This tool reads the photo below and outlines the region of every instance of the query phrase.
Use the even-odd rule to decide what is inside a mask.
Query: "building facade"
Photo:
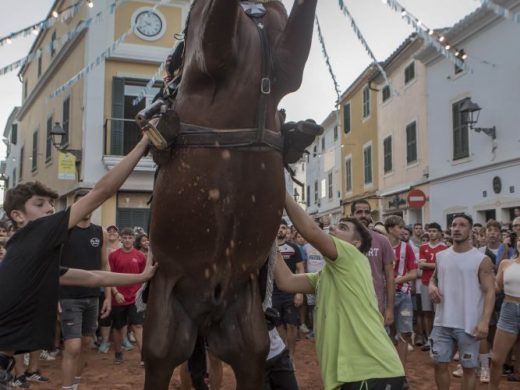
[[[379,220],[381,216],[378,199],[379,181],[379,154],[377,108],[377,91],[374,79],[377,75],[377,68],[373,65],[369,65],[343,94],[340,100],[340,111],[342,154],[342,170],[343,185],[341,189],[342,206],[344,215],[351,215],[351,203],[358,199],[365,199],[370,203],[374,220]]]
[[[399,215],[403,217],[406,223],[429,222],[429,204],[419,208],[411,207],[407,200],[410,189],[419,189],[428,194],[428,173],[427,134],[426,68],[420,61],[416,61],[413,57],[423,46],[423,41],[413,32],[395,51],[384,63],[383,66],[391,85],[386,85],[383,76],[379,75],[375,80],[378,89],[377,98],[379,185],[380,208],[383,217],[390,215]]]
[[[134,106],[134,101],[175,45],[174,34],[181,32],[189,9],[189,0],[174,0],[154,8],[157,1],[119,1],[114,8],[107,2],[95,2],[92,9],[84,3],[76,14],[66,19],[58,17],[53,27],[40,32],[31,49],[31,53],[41,51],[39,57],[22,68],[19,75],[23,84],[23,98],[22,105],[17,115],[20,153],[17,182],[39,180],[57,190],[61,196],[57,206],[62,209],[70,203],[74,193],[81,189],[89,189],[137,143],[141,134],[134,120],[136,113],[150,103],[158,88],[148,90],[144,99]],[[93,214],[94,222],[105,225],[116,223],[120,226],[147,226],[149,210],[147,204],[152,191],[154,166],[151,158],[144,157],[119,192]],[[53,146],[50,131],[57,125],[66,131],[65,147],[76,154],[76,175],[69,176],[60,175],[63,161],[72,156],[62,156]],[[55,97],[50,94],[90,64],[89,69],[80,80]],[[49,16],[74,4],[72,0],[56,0],[49,12]],[[118,45],[113,44],[135,26],[134,30]],[[61,38],[68,35],[73,37],[63,44]],[[108,48],[112,48],[104,58],[99,57]],[[50,51],[44,50],[51,42],[55,42]],[[85,28],[77,29],[83,23]]]
[[[475,220],[482,223],[491,218],[504,222],[510,221],[515,207],[520,207],[520,133],[518,127],[520,120],[520,112],[517,108],[520,97],[520,88],[517,72],[520,62],[520,44],[517,38],[518,24],[497,15],[485,7],[481,7],[445,32],[445,37],[448,42],[467,53],[468,70],[462,70],[430,48],[419,53],[418,58],[427,66],[428,126],[428,136],[427,140],[429,161],[430,189],[430,207],[431,219],[441,222],[445,226],[449,224],[454,213],[463,212],[471,214]],[[467,98],[482,108],[477,122],[472,127],[467,123],[472,117],[459,111]],[[520,12],[519,1],[500,0],[500,4],[509,8],[513,13]],[[476,120],[477,111],[472,119]]]
[[[331,223],[337,223],[342,216],[341,197],[341,182],[342,177],[341,166],[341,151],[342,147],[340,130],[338,124],[338,111],[332,111],[322,123],[324,130],[323,134],[317,138],[307,150],[309,151],[307,168],[306,173],[306,198],[307,211],[317,219],[327,225]]]

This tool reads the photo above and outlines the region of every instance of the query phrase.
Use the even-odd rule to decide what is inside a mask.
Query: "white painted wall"
[[[468,64],[472,70],[459,75],[454,75],[454,65],[449,61],[442,58],[428,65],[427,74],[428,114],[428,149],[431,186],[431,220],[445,221],[445,215],[454,211],[467,211],[477,217],[476,210],[483,204],[494,205],[500,211],[504,202],[511,207],[520,203],[520,80],[518,76],[520,69],[520,54],[519,25],[504,19],[498,19],[496,22],[471,35],[457,45],[468,53]],[[453,161],[452,120],[452,103],[468,96],[482,108],[477,126],[484,127],[497,126],[496,153],[492,153],[492,139],[482,133],[469,132],[469,144],[470,156],[465,160]],[[491,181],[493,176],[501,176],[503,184],[502,194],[495,194],[491,188]],[[509,186],[514,186],[514,193],[509,193]],[[503,214],[499,211],[496,218],[502,218]],[[487,189],[487,198],[482,196]]]

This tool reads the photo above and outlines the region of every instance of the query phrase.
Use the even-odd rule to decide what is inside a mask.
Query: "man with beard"
[[[111,310],[111,293],[110,288],[105,288],[104,300],[100,311],[99,304],[100,289],[74,286],[64,286],[60,288],[61,322],[61,327],[64,340],[64,350],[62,364],[62,383],[63,389],[72,389],[74,384],[79,384],[83,367],[80,359],[82,348],[88,348],[92,343],[97,327],[98,311],[102,319],[107,317]],[[61,259],[62,266],[87,270],[101,270],[109,271],[107,237],[101,226],[91,223],[91,214],[87,214],[74,228],[69,231],[69,237],[62,250]],[[83,192],[75,194],[74,203],[87,194]]]
[[[297,308],[303,303],[303,294],[299,293],[295,294],[283,292],[274,284],[272,298],[273,308],[279,311],[282,325],[278,327],[278,331],[288,348],[291,358],[294,359],[294,355],[298,329],[300,320]],[[305,272],[300,250],[297,245],[287,241],[288,229],[287,222],[282,219],[277,236],[277,241],[278,249],[290,270],[294,273],[303,273]]]
[[[369,229],[372,239],[371,247],[367,254],[370,264],[372,272],[372,276],[378,302],[379,309],[384,318],[385,327],[391,325],[394,320],[394,309],[395,287],[393,266],[395,258],[394,252],[387,238],[379,233]],[[367,200],[355,200],[351,206],[351,212],[352,216],[361,222],[367,227],[372,223],[371,210],[370,205]]]
[[[463,381],[462,388],[469,390],[476,389],[475,371],[479,363],[479,341],[487,337],[489,329],[489,322],[494,309],[495,297],[495,280],[493,263],[490,258],[472,246],[471,237],[473,221],[471,217],[465,214],[459,214],[454,217],[451,227],[453,246],[437,254],[437,264],[429,285],[429,292],[433,302],[437,304],[433,330],[430,337],[431,355],[435,364],[435,377],[438,390],[448,390],[450,386],[450,376],[448,368],[457,347],[459,351],[460,363],[463,369]]]

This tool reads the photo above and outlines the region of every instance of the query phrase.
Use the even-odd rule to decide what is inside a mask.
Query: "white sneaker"
[[[454,377],[461,378],[463,375],[463,369],[461,365],[459,364],[458,363],[456,370],[453,371],[452,374]]]
[[[45,350],[42,350],[40,354],[40,360],[52,361],[57,359],[56,358],[56,357],[50,354],[49,351]]]
[[[457,351],[454,356],[453,359],[455,361],[459,361],[459,352]]]
[[[299,329],[302,333],[306,334],[310,332],[310,331],[306,325],[307,324],[301,324],[299,327]]]
[[[412,345],[411,344],[407,344],[408,352],[412,352],[414,349]]]
[[[481,368],[480,373],[480,382],[483,383],[489,383],[490,381],[490,369],[488,368]]]

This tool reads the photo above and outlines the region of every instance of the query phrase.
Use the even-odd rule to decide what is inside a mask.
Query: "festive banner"
[[[153,87],[157,80],[162,80],[162,75],[165,68],[165,64],[163,61],[153,76],[148,82],[144,88],[140,91],[137,97],[133,99],[132,105],[135,106],[146,96],[149,95]]]
[[[357,25],[353,17],[348,10],[343,0],[339,0],[339,6],[345,16],[349,18],[352,28],[365,49],[373,61],[373,63],[379,70],[385,81],[385,85],[389,85],[392,89],[395,95],[398,95],[398,93],[392,86],[388,78],[386,73],[368,45]]]
[[[326,64],[327,66],[332,79],[337,97],[337,103],[339,103],[341,94],[339,86],[331,65],[329,56],[327,52],[324,40],[319,22],[317,15],[316,14],[315,18],[319,40],[322,48],[322,52],[325,58]]]
[[[413,15],[409,12],[396,0],[385,0],[384,2],[393,10],[400,13],[403,19],[409,24],[413,26],[419,36],[428,44],[434,47],[441,54],[452,62],[458,67],[467,70],[471,69],[464,61],[468,55],[461,50],[458,50],[448,43],[443,35],[437,35],[433,30],[428,28]]]

